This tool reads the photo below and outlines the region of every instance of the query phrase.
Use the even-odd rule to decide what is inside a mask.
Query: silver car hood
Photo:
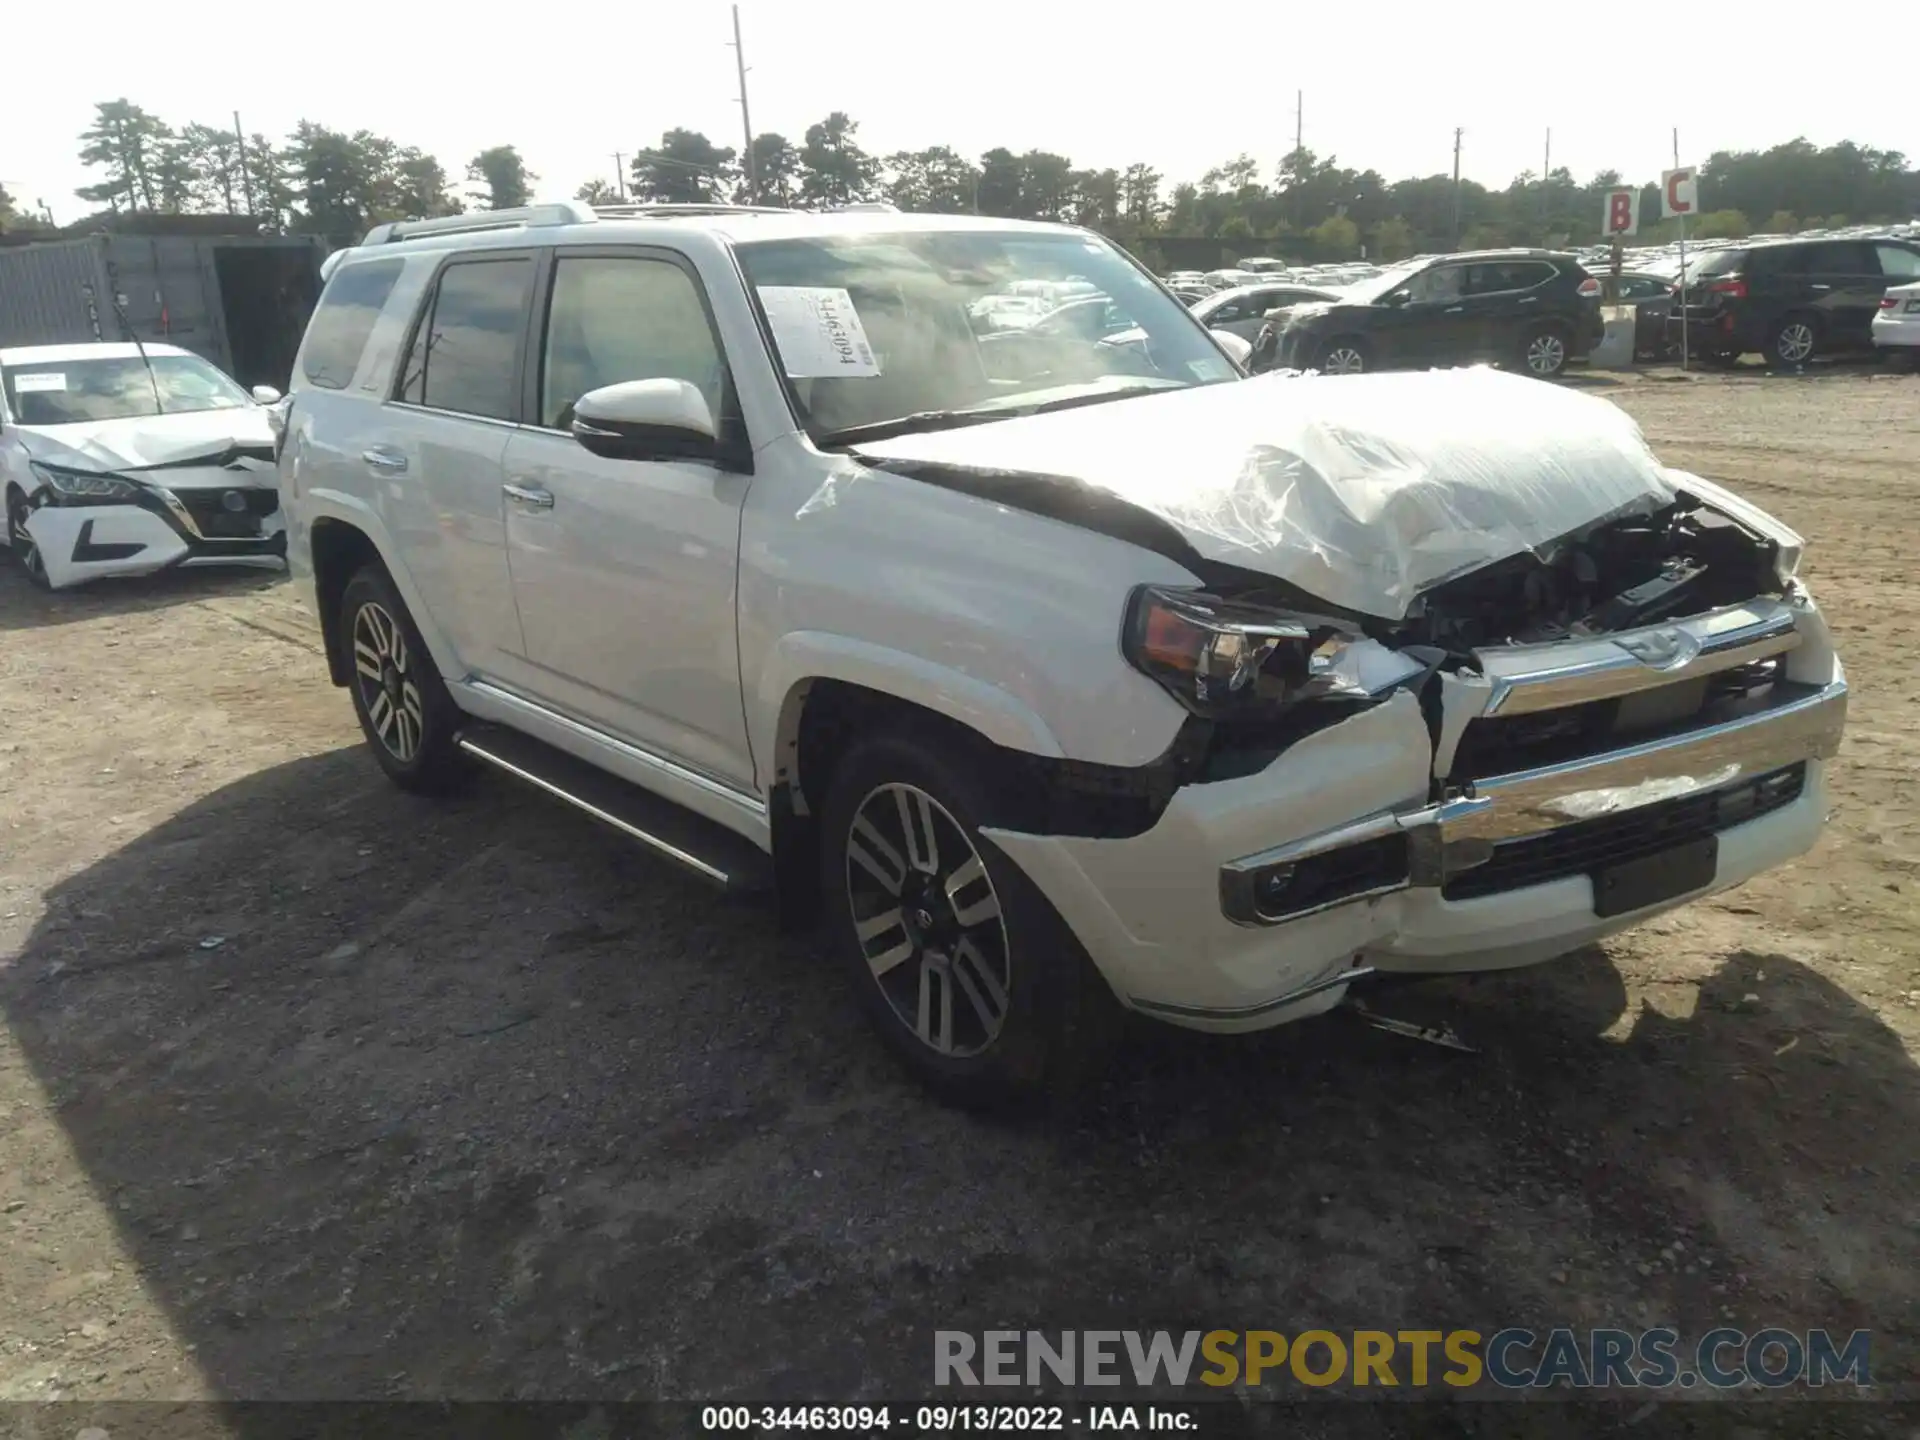
[[[1465,370],[1331,377],[1278,374],[855,445],[856,455],[883,468],[944,467],[977,476],[1040,477],[1108,493],[1170,524],[1202,558],[1269,575],[1339,608],[1389,619],[1403,619],[1421,592],[1463,573],[1546,545],[1604,520],[1657,509],[1676,495],[1634,421],[1612,404],[1554,385],[1477,367]]]
[[[93,471],[136,471],[154,467],[186,466],[204,458],[217,469],[219,459],[236,447],[271,450],[274,440],[265,406],[251,404],[222,409],[59,425],[10,427],[33,460],[65,468]]]

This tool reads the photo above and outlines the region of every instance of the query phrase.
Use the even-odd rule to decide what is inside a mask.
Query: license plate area
[[[1632,912],[1709,886],[1717,876],[1718,836],[1711,835],[1646,856],[1597,869],[1591,873],[1594,914],[1604,918]]]

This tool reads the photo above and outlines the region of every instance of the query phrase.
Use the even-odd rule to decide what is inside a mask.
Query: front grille
[[[175,492],[203,535],[209,538],[238,538],[257,537],[260,533],[260,520],[278,509],[276,490],[247,487],[235,487],[231,489],[188,490]],[[241,509],[228,509],[227,496],[240,496]]]
[[[1755,704],[1779,698],[1772,687],[1783,684],[1781,659],[1773,657],[1708,676],[1617,697],[1550,710],[1475,719],[1468,725],[1457,748],[1449,779],[1464,781],[1561,764],[1625,746],[1682,734],[1689,730],[1733,719]]]
[[[1443,882],[1442,896],[1450,901],[1478,898],[1583,874],[1617,863],[1644,858],[1778,811],[1799,798],[1805,786],[1806,766],[1804,762],[1721,788],[1637,808],[1620,815],[1584,821],[1496,845],[1491,860]]]

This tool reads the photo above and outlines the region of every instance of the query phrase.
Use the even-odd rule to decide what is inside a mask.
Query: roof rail
[[[369,246],[395,242],[431,235],[465,234],[524,227],[540,227],[592,222],[597,218],[592,208],[578,201],[568,200],[493,210],[485,210],[428,219],[396,221],[378,225],[369,230],[361,243]]]
[[[784,207],[745,205],[721,203],[641,202],[622,202],[613,204],[603,204],[592,207],[598,217],[611,219],[656,216],[686,216],[740,214],[788,214],[793,212]]]

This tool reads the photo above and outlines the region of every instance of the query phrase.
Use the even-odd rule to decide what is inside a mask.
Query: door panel
[[[397,399],[387,405],[348,463],[358,463],[383,496],[383,506],[434,624],[449,638],[466,673],[482,675],[512,674],[523,644],[507,562],[500,463],[515,428],[522,342],[536,267],[531,253],[510,253],[448,263],[439,274],[403,361]]]
[[[1474,326],[1465,292],[1466,267],[1462,265],[1438,265],[1416,275],[1408,287],[1412,298],[1394,316],[1388,330],[1397,358],[1405,364],[1443,364],[1464,358],[1474,350]]]
[[[510,567],[530,663],[538,669],[542,695],[562,711],[721,780],[750,789],[753,773],[742,710],[735,617],[739,522],[749,478],[704,461],[610,459],[590,454],[566,432],[574,401],[586,391],[623,380],[672,377],[699,385],[722,428],[739,425],[724,364],[696,278],[685,264],[659,253],[568,250],[556,257],[540,347],[539,424],[513,435],[504,458],[503,479]]]

